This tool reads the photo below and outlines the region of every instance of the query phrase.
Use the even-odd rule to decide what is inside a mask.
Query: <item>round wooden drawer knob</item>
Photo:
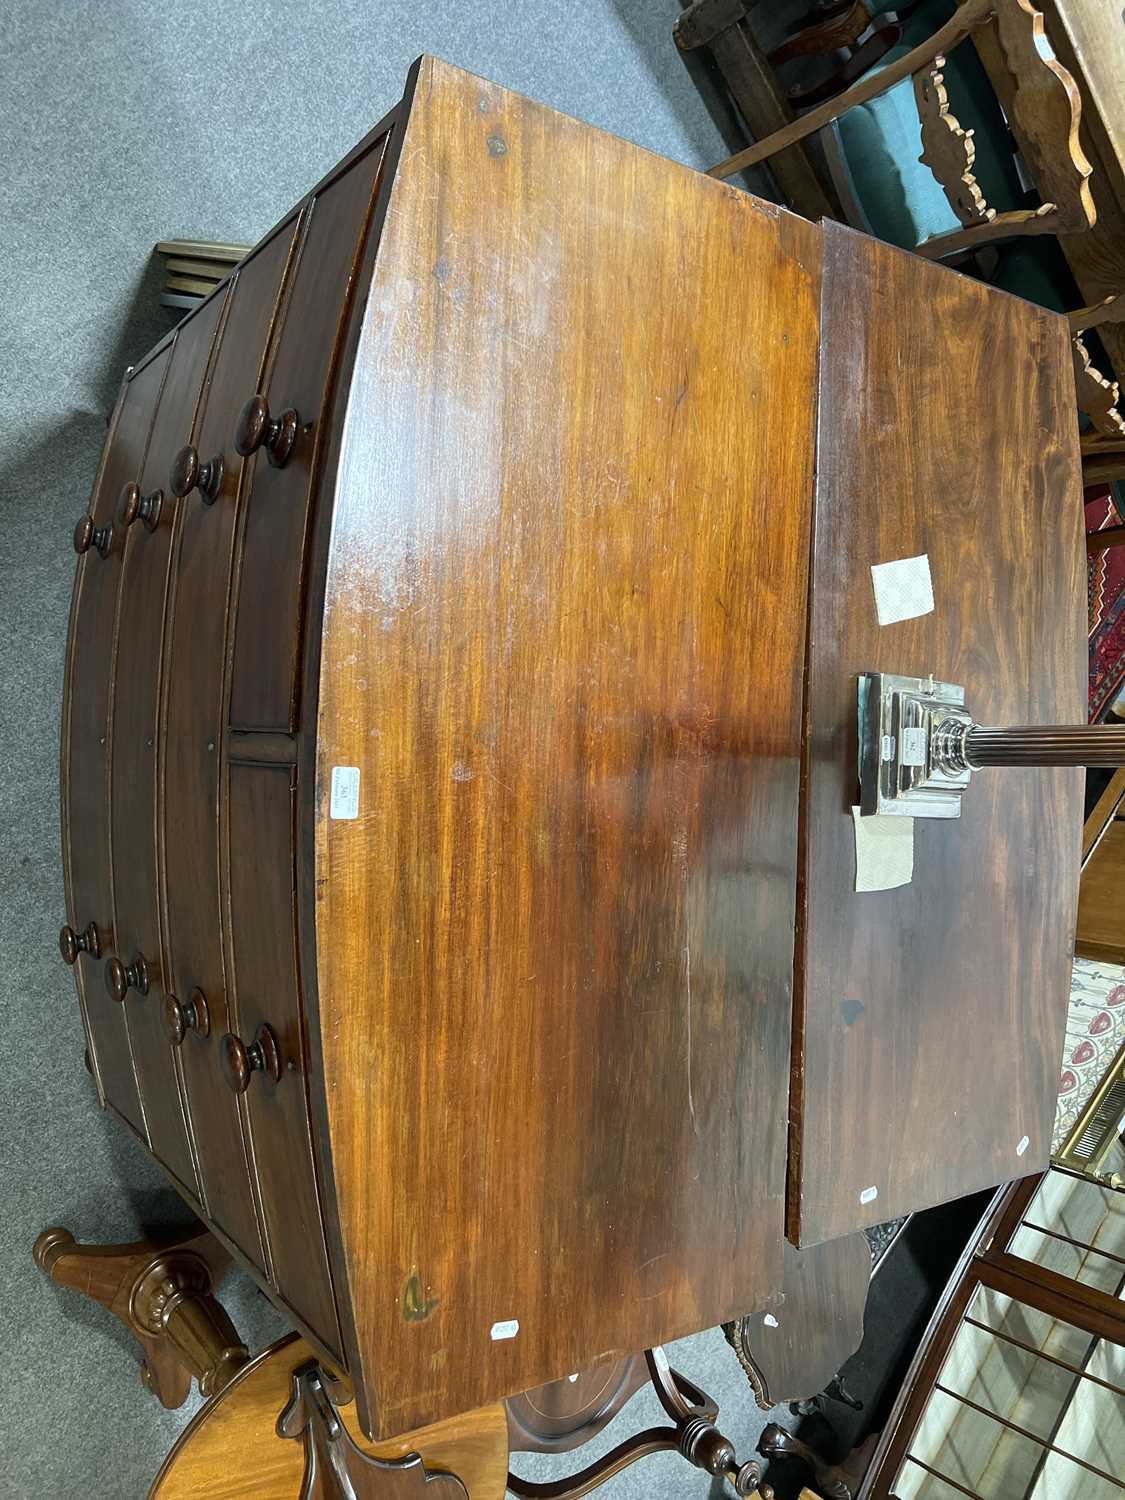
[[[211,1029],[209,1009],[205,996],[199,988],[193,988],[188,1003],[182,1003],[173,995],[166,995],[164,1010],[164,1020],[171,1044],[177,1046],[181,1044],[188,1030],[194,1030],[202,1037],[208,1037]]]
[[[293,408],[287,408],[276,418],[271,417],[266,398],[256,393],[244,406],[239,416],[234,439],[235,447],[239,454],[248,456],[264,445],[269,462],[273,467],[281,467],[290,456],[296,439],[299,425],[298,412]]]
[[[269,1025],[264,1023],[258,1027],[253,1044],[248,1047],[235,1035],[228,1033],[222,1039],[222,1062],[226,1079],[231,1089],[237,1093],[243,1093],[248,1087],[254,1071],[262,1071],[276,1083],[281,1078],[281,1055],[276,1037]]]
[[[97,928],[95,922],[90,922],[84,930],[77,933],[67,924],[62,927],[59,937],[60,952],[65,962],[69,965],[75,964],[80,953],[86,953],[96,960],[100,955],[100,942]]]
[[[163,490],[157,489],[147,495],[142,494],[139,486],[134,482],[129,482],[123,486],[119,495],[116,513],[116,521],[123,528],[128,528],[139,519],[144,523],[146,530],[153,532],[158,524],[163,502]]]
[[[123,1004],[130,989],[134,989],[143,996],[148,993],[149,981],[146,964],[143,957],[138,955],[130,964],[126,965],[116,956],[108,959],[105,968],[105,981],[107,991],[112,999]]]
[[[196,447],[188,444],[179,450],[173,462],[169,483],[172,494],[182,499],[198,488],[201,497],[205,504],[212,504],[221,490],[225,466],[222,454],[217,454],[201,465]]]
[[[112,526],[96,527],[91,517],[87,514],[82,516],[76,524],[73,535],[74,550],[80,555],[86,553],[92,546],[100,557],[105,558],[109,553],[112,543]]]

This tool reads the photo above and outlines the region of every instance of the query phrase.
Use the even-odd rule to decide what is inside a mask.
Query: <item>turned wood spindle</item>
[[[129,989],[135,989],[142,997],[148,993],[149,979],[146,962],[142,955],[137,955],[130,964],[125,965],[117,955],[109,958],[105,966],[105,982],[107,991],[111,998],[118,1003],[124,1003]]]
[[[198,450],[189,444],[181,448],[176,455],[170,472],[169,485],[172,494],[178,498],[184,498],[197,488],[205,505],[212,504],[221,490],[225,469],[224,457],[221,453],[216,454],[204,463],[200,463]]]
[[[236,1093],[246,1092],[254,1072],[261,1071],[276,1083],[281,1077],[281,1056],[276,1036],[268,1024],[264,1023],[258,1027],[253,1043],[247,1047],[237,1035],[229,1033],[222,1038],[222,1062],[227,1084]]]
[[[64,961],[69,965],[74,965],[80,953],[86,953],[95,959],[100,957],[100,940],[96,924],[92,920],[82,931],[77,932],[68,925],[62,927],[59,937],[59,948]]]
[[[74,550],[80,555],[85,554],[92,546],[99,557],[104,559],[111,549],[113,532],[111,526],[96,527],[91,516],[85,513],[76,523],[73,535]]]
[[[172,1046],[180,1046],[188,1030],[193,1030],[202,1038],[208,1038],[211,1028],[209,1006],[202,991],[197,987],[192,989],[188,1002],[182,1003],[172,994],[166,995],[164,1007],[164,1022]]]
[[[158,524],[163,504],[163,490],[158,488],[147,495],[143,495],[137,483],[130,481],[124,485],[119,495],[116,513],[116,521],[123,529],[127,529],[140,519],[149,533],[155,530]]]
[[[295,444],[299,425],[298,413],[293,407],[286,408],[276,418],[271,417],[267,400],[260,394],[255,394],[244,405],[238,419],[234,440],[236,451],[245,458],[261,447],[265,447],[269,463],[274,467],[282,467],[289,457]]]

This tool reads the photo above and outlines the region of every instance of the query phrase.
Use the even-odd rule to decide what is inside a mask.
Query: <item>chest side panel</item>
[[[796,849],[796,809],[819,292],[819,234],[813,227],[481,81],[425,60],[398,165],[347,407],[327,584],[318,728],[316,889],[320,1038],[339,1213],[361,1368],[361,1410],[373,1431],[400,1431],[752,1308],[780,1278]]]

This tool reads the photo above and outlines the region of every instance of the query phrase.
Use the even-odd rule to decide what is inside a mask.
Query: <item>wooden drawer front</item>
[[[166,701],[161,730],[163,804],[161,869],[166,882],[168,984],[183,1005],[198,987],[206,999],[210,1028],[207,1037],[189,1029],[179,1049],[206,1211],[247,1256],[264,1270],[264,1254],[249,1176],[244,1115],[222,1076],[220,1042],[229,1025],[218,880],[218,810],[222,740],[224,669],[235,520],[244,464],[231,445],[230,411],[258,381],[297,221],[292,219],[236,273],[199,421],[192,439],[202,464],[221,454],[224,474],[221,490],[209,505],[196,489],[179,503],[164,684]]]
[[[124,541],[118,530],[104,559],[93,547],[78,559],[71,627],[70,656],[64,700],[61,774],[64,859],[68,888],[67,922],[78,932],[93,921],[98,928],[101,959],[80,955],[74,968],[100,1095],[139,1133],[146,1136],[124,1013],[106,992],[102,970],[104,959],[114,951],[106,784],[108,751],[107,722],[113,636]],[[97,527],[112,526],[119,489],[140,474],[156,407],[170,360],[166,350],[125,383],[89,511]]]
[[[272,417],[294,407],[300,420],[296,442],[283,467],[275,468],[260,451],[253,460],[242,553],[230,718],[232,727],[244,729],[294,730],[299,715],[297,669],[299,656],[304,555],[315,460],[331,390],[332,367],[351,293],[355,266],[369,218],[385,141],[385,136],[311,202],[283,316],[279,347],[262,394],[267,396]]]
[[[167,485],[176,450],[190,438],[198,399],[223,299],[216,296],[179,329],[172,348],[171,361],[139,483],[143,496],[162,489],[164,497],[158,524],[151,533],[139,519],[127,531],[118,606],[113,684],[111,691],[111,825],[116,951],[125,965],[142,957],[148,972],[147,995],[130,988],[124,1005],[152,1151],[189,1191],[196,1192],[196,1180],[174,1053],[165,1030],[156,838],[156,758],[158,689],[171,544],[178,505]]]
[[[281,1081],[275,1083],[262,1073],[253,1074],[246,1095],[274,1282],[283,1299],[338,1359],[340,1342],[315,1178],[307,1105],[305,1042],[297,979],[295,887],[295,769],[290,766],[232,764],[229,769],[229,866],[234,985],[231,1004],[237,1032],[248,1046],[262,1022],[276,1035],[282,1061]]]

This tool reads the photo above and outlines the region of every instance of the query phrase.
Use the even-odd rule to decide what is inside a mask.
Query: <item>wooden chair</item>
[[[1087,332],[1111,324],[1125,324],[1125,294],[1107,298],[1095,305],[1081,308],[1069,314],[1068,318],[1073,336],[1075,381],[1078,406],[1089,418],[1097,436],[1084,445],[1084,460],[1087,455],[1096,457],[1103,446],[1101,439],[1109,439],[1105,447],[1118,455],[1121,462],[1125,463],[1120,451],[1125,443],[1125,417],[1119,408],[1120,392],[1117,381],[1107,378],[1092,363],[1083,335]]]
[[[1088,181],[1092,168],[1079,143],[1080,97],[1073,78],[1055,57],[1047,41],[1041,15],[1028,0],[964,0],[954,15],[925,41],[879,71],[867,74],[850,88],[781,129],[710,169],[709,175],[723,179],[767,159],[837,121],[850,110],[886,94],[907,78],[913,79],[922,148],[921,162],[932,171],[961,228],[926,238],[914,246],[918,253],[933,259],[1013,236],[1074,234],[1091,228],[1097,217]],[[1034,146],[1032,169],[1043,202],[1037,207],[998,211],[989,205],[973,172],[976,153],[972,130],[966,130],[953,113],[945,85],[946,55],[979,28],[994,21],[999,47],[1016,84],[1008,111],[1022,138]]]

